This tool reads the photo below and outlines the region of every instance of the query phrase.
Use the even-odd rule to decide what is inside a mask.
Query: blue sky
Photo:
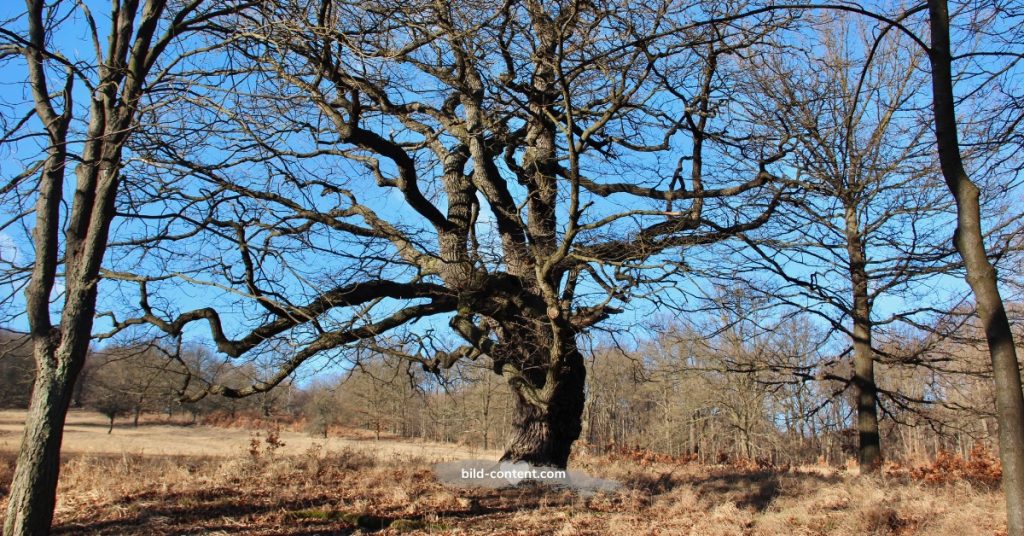
[[[390,214],[394,221],[425,232],[428,227],[422,219],[408,211],[394,189],[378,188],[356,166],[325,158],[304,163],[310,175],[323,174],[339,180],[351,180],[353,189],[358,189],[360,201],[383,214]],[[211,305],[223,309],[229,335],[242,335],[252,323],[253,307],[238,307],[229,291],[208,286],[181,284],[167,289],[162,298],[172,310],[180,311]],[[965,293],[966,285],[956,276],[942,276],[933,279],[915,295],[905,297],[887,296],[875,303],[880,317],[918,305],[922,299],[932,299],[939,303],[948,303]],[[359,258],[331,259],[316,251],[296,251],[288,266],[268,261],[268,268],[277,270],[294,269],[293,276],[329,279],[344,277],[343,268],[358,265]],[[584,163],[595,178],[610,180],[620,177],[641,177],[655,169],[663,173],[676,164],[671,157],[661,161],[639,158],[617,167],[595,159]],[[1,65],[0,102],[5,116],[27,99],[22,81],[22,64],[15,59]],[[54,43],[72,60],[90,61],[92,54],[80,14],[72,14],[70,29],[55,35]],[[658,309],[648,300],[639,299],[630,303],[626,312],[611,320],[610,325],[629,330],[634,337],[654,319],[671,313]],[[0,259],[22,262],[30,259],[31,251],[26,232],[31,225],[26,219],[24,227],[16,225],[0,231]],[[38,154],[39,144],[32,139],[0,149],[0,173],[5,179],[17,173]],[[712,290],[708,279],[690,276],[678,278],[677,287],[661,290],[657,297],[691,307],[697,304],[686,296],[710,295]],[[182,267],[204,257],[215,259],[220,252],[204,249],[202,241],[188,241],[186,249],[176,251],[160,261]],[[135,296],[106,281],[101,287],[101,310],[135,303]],[[123,257],[114,251],[108,264],[113,269],[140,268],[149,271],[160,268],[156,260],[142,259],[130,253]],[[727,260],[721,247],[684,252],[688,261],[696,267],[713,265]],[[197,157],[212,160],[225,157],[224,146],[188,147]],[[420,320],[415,327],[418,331],[447,331],[447,317]],[[255,166],[239,166],[232,172],[249,180],[260,181],[265,170]],[[617,209],[618,198],[594,199],[593,211],[602,215]],[[480,238],[493,237],[492,221],[485,208],[478,223]],[[115,238],[141,231],[138,223],[119,221],[115,229]],[[308,292],[314,285],[291,280],[280,287],[286,293]],[[104,16],[105,2],[87,2],[103,31],[107,23]],[[201,341],[207,340],[205,324],[195,323],[186,332],[186,337]],[[299,134],[278,138],[281,143],[313,145]],[[19,291],[6,306],[9,314],[24,306]],[[317,209],[329,209],[333,198],[326,196],[311,201]],[[26,329],[24,316],[15,316],[9,328]],[[88,100],[80,83],[75,97],[80,105]],[[111,324],[101,317],[95,327],[97,332],[106,331]],[[5,3],[0,14],[13,13],[20,8]],[[395,308],[394,303],[382,303],[379,309],[386,311]],[[686,149],[686,139],[676,139],[680,151]],[[65,194],[72,194],[73,183],[69,176]],[[212,281],[224,281],[218,274],[206,274]],[[794,266],[795,273],[807,273],[807,267]],[[590,284],[581,290],[592,292],[598,288]],[[4,212],[11,216],[13,207],[5,204]],[[396,127],[382,123],[380,128],[385,131]],[[59,312],[60,302],[54,304],[54,314]],[[205,132],[211,139],[217,139],[216,133]],[[186,183],[188,188],[198,187],[196,183]],[[215,98],[217,90],[206,92]],[[18,30],[16,23],[8,29]]]

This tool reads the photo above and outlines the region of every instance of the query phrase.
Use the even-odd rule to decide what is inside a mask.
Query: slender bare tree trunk
[[[45,129],[49,143],[47,160],[38,182],[33,237],[35,252],[32,272],[26,291],[26,309],[34,350],[37,375],[11,490],[3,531],[4,536],[48,535],[55,505],[63,426],[78,376],[83,368],[88,351],[95,313],[100,269],[105,252],[121,177],[122,151],[134,123],[148,70],[175,35],[183,30],[184,17],[199,8],[199,1],[185,6],[163,40],[154,40],[167,0],[114,2],[106,57],[97,58],[95,89],[89,96],[86,131],[80,142],[80,153],[69,159],[68,128],[75,114],[73,83],[80,75],[67,71],[62,92],[49,88],[45,60],[60,55],[46,49],[52,44],[51,5],[41,0],[26,0],[27,33],[23,52],[36,113]],[[59,327],[52,324],[52,297],[61,264],[64,295]],[[64,180],[69,161],[76,162],[73,200],[64,199]],[[70,206],[69,216],[62,226],[61,215],[63,207]]]
[[[68,244],[65,300],[60,328],[50,326],[48,315],[48,297],[53,284],[53,278],[33,278],[26,292],[32,328],[37,377],[22,439],[21,448],[13,481],[4,529],[4,536],[48,534],[52,520],[59,470],[62,430],[78,376],[84,366],[91,336],[99,278],[98,274],[109,228],[109,218],[97,223],[87,241],[78,239],[68,230]],[[50,222],[40,217],[36,225],[50,229]],[[98,210],[112,211],[113,207],[104,203]],[[110,196],[116,185],[108,183]],[[117,177],[108,175],[107,180],[117,182]]]
[[[942,173],[957,205],[957,227],[953,237],[954,244],[964,261],[967,272],[967,280],[975,296],[978,313],[983,325],[993,367],[1000,453],[1007,510],[1009,535],[1024,536],[1024,399],[1022,395],[1020,373],[1012,332],[998,287],[995,269],[987,257],[981,225],[980,190],[968,175],[964,167],[959,144],[953,85],[948,6],[946,0],[929,0],[931,43],[930,55],[935,129]]]
[[[847,206],[845,216],[846,245],[849,257],[849,269],[853,302],[852,316],[853,322],[853,339],[854,385],[856,389],[859,453],[858,460],[861,472],[871,472],[879,467],[882,459],[877,408],[877,388],[874,375],[874,353],[872,345],[871,307],[868,285],[867,261],[857,213],[853,206]]]

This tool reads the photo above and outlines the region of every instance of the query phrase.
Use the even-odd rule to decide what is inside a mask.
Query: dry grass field
[[[253,433],[248,430],[166,423],[162,420],[148,421],[144,419],[138,427],[133,427],[128,420],[117,420],[111,434],[107,433],[108,423],[105,417],[95,413],[71,409],[66,424],[62,452],[66,455],[93,454],[117,455],[126,454],[145,456],[200,456],[234,457],[247,453]],[[325,439],[294,431],[280,430],[279,435],[284,445],[277,450],[277,454],[284,455],[302,454],[315,445],[328,452],[353,448],[378,456],[413,456],[442,461],[463,458],[497,456],[500,452],[460,447],[448,444],[405,441],[374,442],[369,434],[362,438],[348,437],[330,437]],[[24,411],[0,410],[0,452],[17,452],[24,415]]]
[[[118,427],[108,436],[102,416],[72,411],[68,423],[55,527],[56,534],[212,534],[314,535],[323,534],[544,534],[775,535],[858,534],[927,535],[1006,534],[1000,490],[975,480],[954,478],[936,483],[898,473],[867,477],[828,467],[768,469],[751,466],[679,464],[631,458],[578,455],[572,468],[625,484],[621,491],[586,496],[528,483],[504,489],[452,488],[436,482],[430,464],[446,460],[497,457],[497,452],[481,452],[450,445],[406,441],[339,438],[320,439],[284,430],[276,440],[244,430],[154,423]],[[21,412],[0,412],[0,494],[6,494],[13,470]]]

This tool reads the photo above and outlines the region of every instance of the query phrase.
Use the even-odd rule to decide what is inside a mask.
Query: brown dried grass
[[[572,468],[625,483],[621,491],[590,496],[528,484],[506,489],[453,489],[437,483],[429,466],[438,457],[409,451],[403,443],[360,441],[339,445],[298,438],[286,431],[269,441],[266,432],[181,428],[178,434],[195,429],[239,445],[227,455],[163,454],[117,450],[118,432],[108,437],[112,444],[103,452],[66,453],[63,465],[55,527],[56,534],[258,534],[273,535],[352,534],[512,534],[589,535],[612,534],[707,535],[862,535],[922,535],[999,534],[1005,531],[1003,499],[998,489],[970,478],[930,481],[910,473],[865,475],[823,466],[780,468],[751,464],[704,466],[689,461],[585,455],[574,457]],[[9,484],[15,454],[0,451],[0,490]]]

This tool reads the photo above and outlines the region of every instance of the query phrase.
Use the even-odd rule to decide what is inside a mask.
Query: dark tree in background
[[[7,331],[0,331],[0,408],[27,408],[34,379],[34,365],[30,340],[25,335]]]
[[[751,83],[761,89],[763,97],[751,104],[750,114],[761,119],[769,130],[789,135],[793,149],[786,159],[799,173],[786,184],[795,192],[766,226],[743,236],[745,243],[736,249],[731,269],[753,274],[747,285],[772,303],[803,310],[821,320],[847,341],[853,364],[849,382],[856,400],[860,466],[865,472],[879,467],[882,459],[875,361],[894,362],[872,342],[883,332],[898,325],[914,328],[927,324],[929,317],[943,313],[943,297],[932,288],[938,277],[959,268],[946,231],[953,217],[952,203],[948,202],[921,109],[926,102],[920,95],[928,85],[920,66],[925,60],[913,45],[897,33],[876,45],[870,34],[871,25],[851,15],[827,14],[818,27],[814,47],[800,54],[772,56],[752,62]]]
[[[136,405],[136,399],[133,392],[138,386],[137,379],[131,377],[132,370],[131,366],[123,361],[111,360],[106,360],[102,363],[96,364],[96,368],[91,371],[89,382],[85,395],[85,406],[107,417],[109,424],[107,434],[112,433],[116,417],[128,415]]]

